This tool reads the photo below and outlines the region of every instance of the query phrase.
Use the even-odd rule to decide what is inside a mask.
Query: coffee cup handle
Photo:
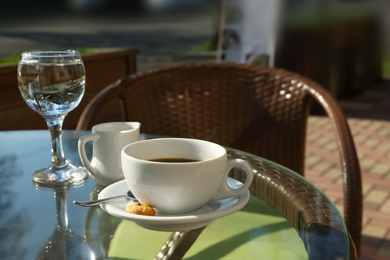
[[[85,150],[85,146],[87,142],[99,139],[99,135],[97,134],[90,134],[92,135],[81,136],[78,141],[78,149],[80,158],[83,164],[92,175],[96,175],[97,173],[97,172],[92,166],[86,154]]]
[[[247,190],[251,184],[253,179],[253,175],[252,168],[247,161],[240,159],[234,159],[229,161],[228,161],[225,169],[225,173],[224,179],[216,195],[213,199],[213,200],[217,200],[232,197],[237,196],[241,194]],[[240,167],[244,169],[246,173],[246,178],[245,182],[241,188],[235,189],[231,188],[228,183],[228,176],[231,169],[232,169],[236,167]]]

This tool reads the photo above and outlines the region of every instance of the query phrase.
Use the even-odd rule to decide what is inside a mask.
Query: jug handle
[[[97,134],[90,134],[92,135],[81,136],[78,141],[78,149],[80,158],[83,164],[92,175],[96,175],[97,173],[95,169],[92,166],[88,158],[87,157],[85,150],[85,146],[87,142],[99,139],[99,135]]]

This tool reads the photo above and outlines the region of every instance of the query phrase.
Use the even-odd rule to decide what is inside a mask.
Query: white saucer
[[[157,214],[154,216],[146,216],[127,213],[125,210],[127,205],[131,203],[131,201],[124,203],[113,202],[101,205],[101,208],[108,213],[119,218],[132,221],[139,225],[148,229],[160,231],[185,231],[199,228],[207,225],[214,221],[215,219],[229,215],[243,208],[248,203],[250,196],[249,190],[240,195],[235,197],[210,202],[197,210],[188,213],[177,215]],[[108,186],[101,191],[98,197],[100,199],[128,193],[128,189],[125,179]],[[243,184],[235,179],[229,178],[229,185],[233,188],[238,188]]]

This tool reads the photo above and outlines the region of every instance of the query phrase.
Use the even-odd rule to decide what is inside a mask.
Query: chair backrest
[[[306,126],[312,102],[316,101],[324,108],[332,124],[338,145],[345,183],[344,188],[344,217],[349,231],[359,250],[361,235],[362,209],[362,197],[360,169],[353,140],[345,117],[334,98],[324,89],[314,82],[297,74],[280,69],[240,64],[213,64],[178,65],[131,75],[108,86],[91,101],[81,115],[77,129],[86,131],[99,121],[98,116],[115,101],[120,103],[122,120],[127,121],[140,121],[142,132],[151,134],[195,138],[213,141],[222,145],[239,149],[272,160],[301,174],[304,172]]]

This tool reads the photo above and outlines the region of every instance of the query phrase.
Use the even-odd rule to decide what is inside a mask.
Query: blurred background
[[[214,60],[218,57],[224,59],[224,51],[219,50],[218,35],[226,35],[226,27],[232,19],[246,19],[248,15],[263,16],[268,12],[259,6],[258,11],[248,14],[242,6],[251,1],[220,0],[59,0],[55,1],[43,0],[3,0],[0,21],[0,63],[17,62],[21,51],[35,49],[57,49],[72,48],[87,53],[113,49],[134,48],[139,50],[137,57],[137,66],[139,71],[176,62],[189,62]],[[312,78],[326,87],[337,97],[349,96],[359,92],[363,88],[390,75],[389,35],[390,19],[390,1],[384,0],[280,0],[280,10],[276,11],[277,27],[272,27],[276,40],[271,43],[275,50],[272,59],[273,66],[285,68]],[[234,38],[234,33],[225,37],[225,42]],[[249,32],[256,36],[256,27]],[[242,41],[251,41],[248,37],[242,37]],[[265,22],[258,18],[259,27]],[[265,61],[259,63],[270,63],[269,58]],[[232,4],[239,8],[228,8]],[[248,60],[243,62],[254,62],[254,59]],[[265,3],[271,1],[258,0]],[[251,54],[244,53],[248,58]]]

